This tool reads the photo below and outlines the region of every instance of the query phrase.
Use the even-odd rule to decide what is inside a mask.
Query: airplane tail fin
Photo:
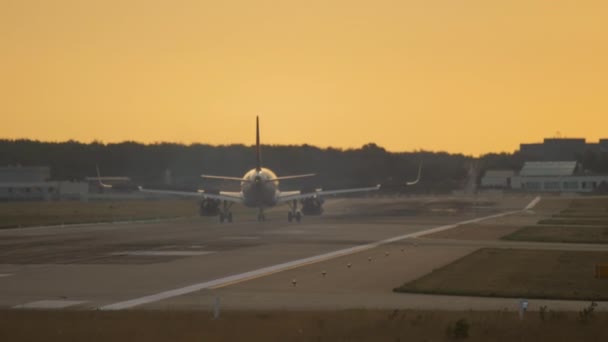
[[[259,117],[256,116],[256,170],[259,171],[261,170],[261,149],[260,142],[259,123]]]
[[[100,188],[111,188],[114,186],[105,183],[103,182],[104,178],[105,177],[101,177],[99,169],[99,167],[96,163],[96,171],[97,175],[96,179]]]
[[[411,186],[416,184],[420,181],[422,173],[422,161],[419,165],[417,178],[416,179],[412,181],[408,181],[406,182],[406,186]]]

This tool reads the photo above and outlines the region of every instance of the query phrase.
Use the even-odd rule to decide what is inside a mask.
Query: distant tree
[[[172,175],[173,187],[183,189],[193,189],[200,186],[214,188],[229,186],[238,187],[237,183],[226,184],[210,181],[202,182],[200,173],[226,175],[239,177],[247,170],[255,166],[255,147],[240,144],[215,146],[200,144],[187,145],[161,142],[147,145],[131,141],[104,144],[98,141],[86,144],[74,141],[58,142],[43,142],[32,140],[0,140],[0,165],[50,165],[52,179],[71,179],[76,180],[95,175],[95,166],[99,165],[103,176],[130,176],[135,183],[147,186],[164,187],[167,171]],[[306,187],[340,188],[354,186],[367,186],[381,183],[389,185],[382,191],[393,192],[442,193],[458,189],[467,182],[467,166],[474,158],[463,155],[424,151],[392,153],[372,142],[355,149],[320,148],[309,145],[264,145],[262,149],[262,159],[264,166],[272,169],[280,175],[314,172],[319,176],[312,179],[295,180],[283,183],[282,188],[296,189]],[[487,167],[518,164],[518,160],[510,160],[508,155],[484,156]],[[403,188],[404,181],[416,178],[419,163],[424,164],[422,181],[416,187]]]

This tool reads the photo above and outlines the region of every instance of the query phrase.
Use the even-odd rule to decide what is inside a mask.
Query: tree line
[[[256,162],[255,147],[239,144],[215,146],[204,144],[187,145],[171,143],[144,144],[130,141],[118,143],[47,142],[23,139],[11,140],[0,140],[0,165],[47,166],[51,167],[51,178],[57,180],[82,180],[88,176],[96,176],[95,168],[98,164],[103,176],[129,176],[135,184],[146,186],[189,190],[200,187],[209,188],[238,188],[238,184],[203,180],[199,176],[204,174],[240,177],[248,170],[254,167]],[[316,188],[333,189],[383,184],[386,192],[444,193],[463,188],[469,180],[472,168],[476,168],[478,177],[487,169],[519,169],[525,160],[518,154],[490,154],[477,158],[460,154],[424,151],[404,152],[390,152],[372,142],[359,148],[350,149],[322,148],[309,145],[262,145],[262,163],[280,176],[293,174],[316,173],[314,178],[283,182],[282,188],[289,189]],[[608,172],[608,156],[604,154],[585,154],[578,157],[584,166],[596,172]],[[415,179],[421,162],[423,166],[423,176],[421,182],[415,186],[406,188],[402,186],[405,181]]]

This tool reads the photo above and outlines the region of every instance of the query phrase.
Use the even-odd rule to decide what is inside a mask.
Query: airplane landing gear
[[[296,222],[300,222],[302,218],[302,213],[298,210],[297,205],[297,200],[294,200],[290,203],[289,201],[288,203],[290,210],[288,213],[288,222],[292,222],[294,219]]]
[[[233,219],[233,217],[232,213],[230,209],[232,205],[233,204],[227,201],[223,201],[223,205],[218,215],[219,221],[220,223],[224,223],[225,220],[229,223],[231,223]]]
[[[259,222],[263,222],[265,221],[265,217],[264,213],[263,208],[259,208],[258,218],[257,216],[258,223]]]
[[[229,223],[231,223],[233,219],[232,213],[231,212],[225,213],[220,212],[219,215],[219,221],[220,223],[224,223],[224,221],[227,221]]]
[[[300,222],[302,218],[301,212],[298,211],[294,213],[291,211],[289,211],[288,214],[288,222],[292,222],[294,219],[296,222]]]

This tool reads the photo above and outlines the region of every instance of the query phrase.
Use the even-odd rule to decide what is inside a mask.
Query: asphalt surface
[[[602,245],[524,243],[497,241],[489,230],[503,231],[531,223],[548,214],[550,210],[522,211],[533,197],[459,199],[459,198],[426,198],[400,199],[348,199],[327,200],[326,215],[319,217],[306,217],[302,223],[286,223],[286,208],[277,208],[267,214],[268,222],[255,223],[255,213],[238,217],[233,224],[218,224],[215,218],[192,218],[167,221],[16,229],[0,231],[0,308],[55,308],[117,310],[137,308],[152,309],[209,309],[218,301],[223,309],[288,309],[408,308],[461,310],[466,309],[517,309],[517,302],[512,299],[393,294],[392,289],[483,247],[585,250],[607,250]],[[550,304],[552,308],[579,309],[584,304],[571,301],[534,301],[530,306]],[[465,231],[460,239],[445,234],[458,229]],[[471,226],[484,233],[478,239]]]

